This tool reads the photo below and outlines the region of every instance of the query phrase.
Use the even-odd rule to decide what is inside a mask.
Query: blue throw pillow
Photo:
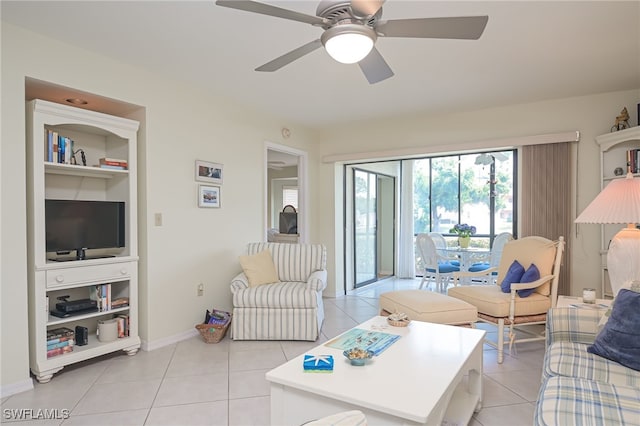
[[[510,293],[512,283],[519,283],[522,277],[525,272],[524,267],[515,259],[507,271],[506,275],[501,284],[501,288],[502,292],[506,293]]]
[[[535,264],[531,264],[527,270],[523,274],[519,282],[522,283],[530,283],[540,279],[540,273],[538,269]],[[530,296],[536,289],[525,289],[523,290],[518,290],[517,293],[519,297],[524,298]]]
[[[640,371],[640,293],[626,289],[621,289],[616,297],[610,316],[603,329],[597,336],[593,344],[587,348],[587,351],[616,362],[629,368]]]

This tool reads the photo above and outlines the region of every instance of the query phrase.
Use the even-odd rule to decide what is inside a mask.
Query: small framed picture
[[[223,165],[221,164],[209,162],[199,160],[195,160],[195,180],[200,181],[216,184],[222,184],[223,178]]]
[[[199,185],[198,192],[198,206],[204,208],[220,208],[220,187],[218,186]]]

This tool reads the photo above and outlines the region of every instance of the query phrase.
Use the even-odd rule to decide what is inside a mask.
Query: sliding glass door
[[[354,180],[353,184],[354,192],[354,253],[355,287],[359,287],[377,280],[376,270],[377,246],[376,242],[377,226],[377,181],[376,174],[367,171],[355,169],[354,172]]]
[[[354,287],[357,288],[376,281],[380,279],[394,275],[395,257],[395,178],[390,176],[363,169],[353,169],[353,243]]]

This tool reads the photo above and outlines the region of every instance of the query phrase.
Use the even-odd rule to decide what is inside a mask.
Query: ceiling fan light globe
[[[366,57],[371,51],[377,38],[375,33],[371,28],[361,25],[347,24],[333,27],[325,31],[322,36],[321,40],[328,54],[335,60],[341,63],[348,64],[357,63]]]

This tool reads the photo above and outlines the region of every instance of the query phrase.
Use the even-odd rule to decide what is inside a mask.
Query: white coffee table
[[[474,411],[480,410],[482,399],[483,342],[485,331],[468,328],[414,321],[404,328],[387,326],[385,317],[377,316],[355,328],[370,329],[403,336],[363,367],[352,366],[342,355],[342,351],[322,344],[305,353],[317,355],[332,354],[335,360],[333,373],[304,373],[303,368],[303,354],[266,373],[266,377],[271,387],[271,425],[298,425],[336,412],[357,409],[365,413],[368,425],[442,425],[467,425]]]

